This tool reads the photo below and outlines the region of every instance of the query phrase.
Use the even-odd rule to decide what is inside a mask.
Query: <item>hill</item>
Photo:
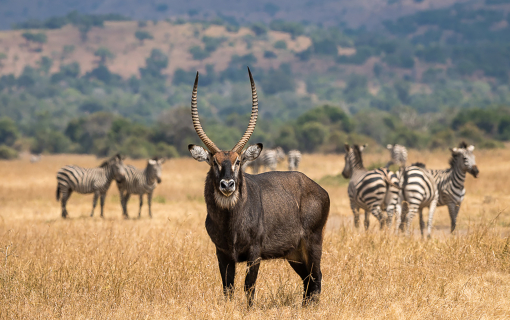
[[[485,2],[481,0],[472,1],[460,0],[359,0],[355,1],[343,0],[338,1],[328,0],[311,1],[307,0],[281,0],[277,2],[263,1],[258,2],[243,0],[238,1],[222,0],[212,2],[201,0],[187,1],[163,0],[142,2],[134,0],[99,0],[81,1],[53,0],[41,0],[36,2],[28,0],[5,0],[0,2],[0,12],[4,13],[0,21],[0,28],[4,29],[9,28],[12,24],[29,19],[44,19],[54,16],[63,16],[74,10],[84,14],[103,14],[114,13],[121,14],[136,20],[162,20],[166,18],[180,17],[187,18],[191,17],[206,18],[217,15],[228,17],[240,23],[263,21],[268,22],[274,19],[282,19],[290,21],[307,21],[313,23],[322,23],[326,25],[336,25],[341,24],[351,27],[367,26],[371,28],[379,24],[384,20],[396,18],[423,10],[443,8],[456,3],[474,2],[479,5]]]

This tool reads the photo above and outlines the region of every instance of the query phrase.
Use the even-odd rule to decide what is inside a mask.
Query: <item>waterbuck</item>
[[[191,102],[191,110],[193,125],[198,135],[208,150],[196,145],[189,145],[189,150],[194,160],[206,162],[211,166],[206,178],[204,194],[207,208],[206,229],[215,246],[225,296],[231,299],[234,285],[236,262],[248,262],[244,288],[247,298],[248,306],[252,305],[255,292],[255,285],[261,260],[284,258],[302,279],[304,286],[303,304],[311,300],[317,301],[320,293],[322,276],[320,267],[324,228],[329,214],[330,202],[328,193],[316,183],[300,172],[269,172],[257,175],[249,175],[242,170],[244,162],[256,160],[262,150],[262,144],[255,144],[242,151],[254,130],[258,114],[258,100],[255,86],[249,67],[248,69],[252,92],[252,110],[248,128],[238,143],[229,151],[220,150],[206,135],[200,123],[197,106],[198,71],[194,84]]]

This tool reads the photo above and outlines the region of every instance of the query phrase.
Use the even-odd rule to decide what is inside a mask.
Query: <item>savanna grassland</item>
[[[327,188],[332,201],[323,250],[323,292],[319,306],[301,308],[301,281],[284,260],[263,262],[259,273],[255,305],[248,310],[242,289],[244,265],[238,265],[235,297],[232,302],[224,300],[213,246],[204,229],[206,210],[202,192],[207,165],[188,158],[171,159],[164,164],[163,180],[156,190],[153,205],[153,219],[149,219],[145,205],[141,219],[137,219],[138,199],[132,196],[129,206],[130,219],[122,220],[118,192],[114,183],[110,189],[105,206],[105,219],[100,219],[98,207],[93,218],[89,218],[92,196],[73,194],[68,204],[69,219],[61,220],[59,204],[55,199],[56,172],[64,163],[95,167],[101,161],[90,156],[61,155],[43,157],[40,162],[31,165],[27,159],[0,162],[0,319],[24,318],[29,319],[63,318],[70,319],[246,318],[336,319],[340,318],[429,319],[445,318],[466,319],[508,319],[510,314],[510,215],[508,210],[510,181],[509,150],[476,151],[480,175],[478,179],[469,176],[466,183],[467,197],[460,210],[458,232],[449,236],[449,218],[445,208],[437,209],[432,241],[421,240],[417,233],[408,238],[381,231],[373,217],[368,231],[354,229],[348,201],[345,181],[337,176],[343,168],[344,158],[339,155],[304,155],[301,170]],[[420,153],[410,152],[410,161],[422,161],[432,168],[447,167],[448,151]],[[388,158],[388,153],[366,154],[365,164],[384,163]],[[125,161],[142,168],[144,161]],[[416,230],[419,224],[416,218],[413,224]]]

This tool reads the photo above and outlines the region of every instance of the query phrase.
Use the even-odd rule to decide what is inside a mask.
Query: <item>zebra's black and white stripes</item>
[[[298,150],[290,150],[288,153],[288,170],[290,171],[294,171],[298,170],[302,155],[300,151]]]
[[[140,217],[143,203],[143,195],[148,194],[148,201],[149,215],[152,219],[151,205],[153,192],[157,184],[161,182],[161,166],[164,162],[163,158],[155,157],[147,161],[147,165],[145,169],[141,170],[131,165],[125,165],[126,178],[121,182],[117,182],[117,186],[119,190],[124,217],[128,219],[127,204],[131,194],[138,194],[140,197],[140,204],[138,217]]]
[[[62,217],[66,218],[68,214],[66,207],[67,202],[70,196],[73,191],[84,194],[94,193],[93,204],[91,214],[92,217],[99,196],[101,200],[101,217],[103,217],[103,212],[105,197],[108,190],[113,179],[117,181],[122,181],[125,177],[125,172],[121,157],[117,155],[102,163],[100,167],[94,168],[84,168],[73,165],[68,165],[61,168],[57,173],[57,179],[58,183],[56,193],[57,200],[61,200],[62,213]]]
[[[342,175],[346,178],[350,178],[348,189],[348,194],[352,211],[353,210],[355,227],[359,227],[359,209],[365,210],[365,218],[364,223],[366,230],[369,226],[369,216],[371,212],[379,221],[382,228],[385,222],[382,212],[384,209],[387,213],[387,223],[390,228],[395,211],[400,217],[400,206],[398,202],[398,180],[395,174],[385,168],[381,168],[369,171],[364,168],[362,160],[362,152],[366,146],[362,146],[354,145],[352,148],[346,144],[345,166]]]
[[[247,167],[248,166],[252,168],[254,174],[257,174],[261,168],[266,168],[271,171],[275,171],[277,167],[277,164],[285,159],[285,154],[284,150],[280,147],[275,147],[277,148],[271,149],[263,150],[260,155],[257,159],[251,162],[247,163]]]

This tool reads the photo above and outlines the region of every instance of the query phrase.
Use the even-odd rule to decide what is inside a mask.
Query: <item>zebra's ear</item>
[[[459,149],[457,148],[449,148],[450,151],[454,154],[458,153],[459,151]]]
[[[194,159],[200,162],[205,162],[203,161],[210,163],[211,154],[206,150],[203,147],[191,144],[187,147]]]
[[[258,158],[263,148],[263,147],[262,143],[258,143],[250,146],[242,153],[241,158],[241,163],[245,163],[247,161],[252,161]]]
[[[345,143],[344,146],[346,152],[349,152],[350,150],[349,144]]]
[[[475,146],[473,145],[471,145],[467,147],[467,149],[469,152],[473,152],[475,148]]]
[[[156,165],[157,161],[152,159],[149,159],[148,162],[150,165]]]
[[[157,163],[158,161],[158,164],[162,165],[160,164],[163,164],[165,162],[165,158],[162,158],[158,159]]]
[[[368,145],[369,144],[365,144],[361,146],[359,146],[359,149],[361,153]]]
[[[391,150],[392,148],[393,150],[393,145],[389,144],[387,144],[387,149]]]

